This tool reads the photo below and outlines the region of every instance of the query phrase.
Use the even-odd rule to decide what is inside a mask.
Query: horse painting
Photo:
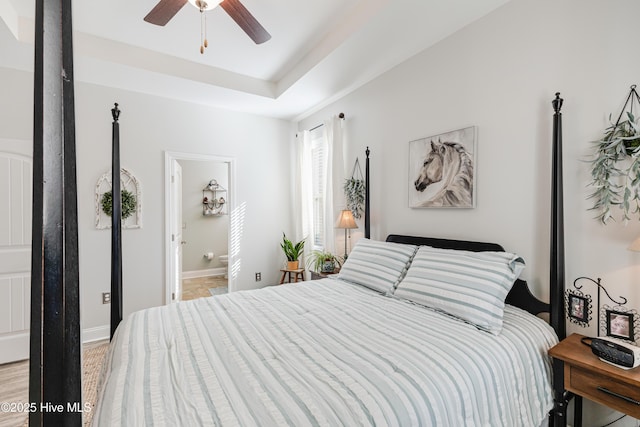
[[[414,203],[412,207],[473,207],[474,203],[473,193],[474,189],[474,165],[472,156],[467,150],[463,144],[456,142],[443,142],[439,139],[435,142],[432,138],[426,147],[429,150],[417,166],[417,178],[413,181],[412,185],[416,192],[421,193],[429,192],[425,200],[420,200]]]

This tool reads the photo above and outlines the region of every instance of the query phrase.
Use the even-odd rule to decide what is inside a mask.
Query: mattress
[[[105,362],[105,370],[93,421],[96,426],[508,426],[538,426],[552,408],[551,363],[546,351],[558,341],[548,323],[511,305],[505,308],[503,331],[496,336],[442,313],[336,279],[324,279],[206,298],[143,310],[128,317],[117,329]]]

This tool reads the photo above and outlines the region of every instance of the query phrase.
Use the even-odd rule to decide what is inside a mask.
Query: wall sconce
[[[355,222],[352,211],[348,209],[345,210],[342,210],[336,224],[336,228],[345,230],[345,239],[344,260],[346,260],[348,256],[347,249],[347,236],[348,230],[359,228]],[[350,239],[350,233],[349,236]]]
[[[640,252],[640,237],[639,237],[635,239],[628,248],[628,250],[633,251]]]

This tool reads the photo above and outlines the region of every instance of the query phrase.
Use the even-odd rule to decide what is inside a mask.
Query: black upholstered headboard
[[[493,243],[436,238],[390,234],[385,241],[391,242],[418,245],[424,245],[444,249],[464,250],[477,252],[490,251],[505,251],[501,245]],[[550,310],[550,305],[536,298],[530,291],[526,282],[522,280],[517,279],[512,288],[505,301],[506,303],[523,309],[535,315],[542,313],[548,313]]]

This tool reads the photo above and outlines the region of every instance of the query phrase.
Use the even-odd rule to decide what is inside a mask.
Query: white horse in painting
[[[452,142],[441,142],[431,141],[431,150],[427,155],[420,170],[420,174],[414,183],[416,191],[423,192],[430,184],[442,182],[441,189],[432,197],[421,205],[427,207],[473,207],[473,162],[465,147],[458,143]]]

